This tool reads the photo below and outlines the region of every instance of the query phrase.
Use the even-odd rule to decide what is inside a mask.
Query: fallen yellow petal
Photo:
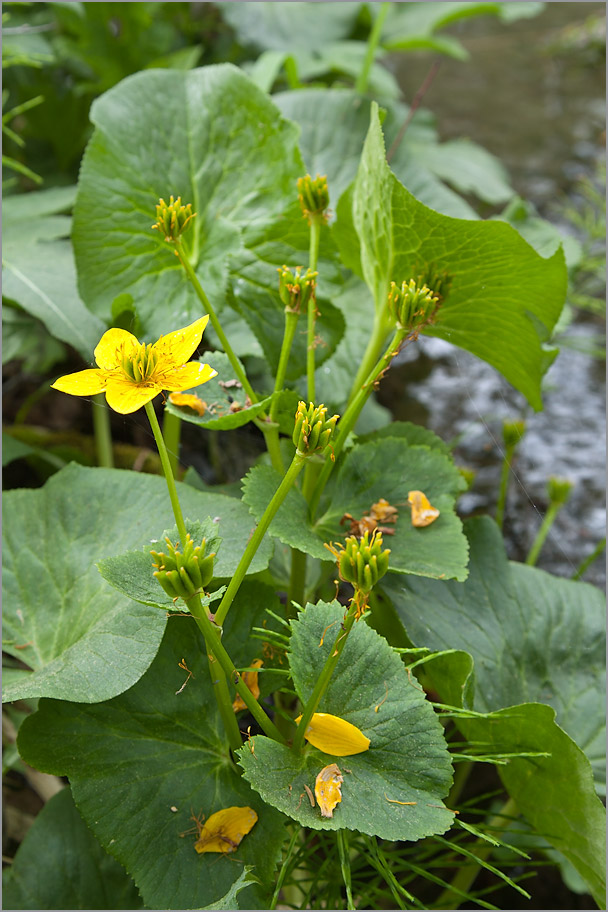
[[[412,524],[415,527],[425,527],[435,521],[440,514],[440,511],[432,506],[423,491],[413,490],[408,493],[408,502],[411,506]]]
[[[323,817],[333,817],[333,812],[338,803],[342,802],[341,787],[343,777],[336,763],[325,766],[316,777],[315,786],[315,795]]]
[[[244,836],[248,834],[259,818],[257,813],[249,807],[231,807],[219,811],[211,815],[201,829],[197,840],[194,845],[195,850],[200,854],[211,852],[228,853],[235,852]]]
[[[179,392],[172,392],[169,396],[169,402],[178,407],[187,407],[196,412],[201,417],[203,417],[207,409],[206,404],[198,395]]]
[[[260,690],[258,682],[258,671],[247,671],[242,674],[242,680],[246,685],[256,700],[260,697]],[[246,705],[241,696],[237,693],[234,701],[232,705],[234,712],[237,712],[246,709]],[[250,663],[250,667],[259,668],[263,665],[263,659],[256,659]]]
[[[336,756],[347,756],[363,752],[369,749],[370,741],[356,726],[336,716],[325,713],[314,713],[305,733],[305,738],[315,747],[328,754]],[[301,715],[294,721],[299,722]]]

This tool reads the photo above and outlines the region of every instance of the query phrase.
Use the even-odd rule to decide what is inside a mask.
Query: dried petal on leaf
[[[204,416],[207,410],[207,405],[200,397],[195,394],[178,392],[172,392],[169,396],[169,402],[178,407],[188,407],[197,413],[200,417]]]
[[[314,747],[328,754],[336,756],[348,756],[363,752],[369,749],[370,741],[358,728],[345,720],[333,715],[324,713],[314,713],[306,730],[305,737]],[[302,716],[300,716],[295,720],[297,724]]]
[[[211,815],[201,828],[198,838],[194,845],[196,852],[200,854],[211,852],[228,853],[235,852],[243,838],[249,832],[258,820],[258,814],[249,807],[231,807],[219,811]]]
[[[425,527],[435,521],[440,514],[440,511],[432,506],[423,491],[413,490],[408,493],[408,502],[411,506],[412,524],[415,527]]]
[[[260,697],[260,690],[258,682],[258,671],[247,671],[242,674],[241,678],[256,700]],[[237,712],[246,709],[246,704],[238,692],[232,705],[234,712]],[[256,659],[251,662],[251,667],[260,668],[263,664],[263,659]]]
[[[324,767],[317,776],[315,782],[315,795],[323,817],[333,817],[333,812],[338,803],[342,802],[341,787],[343,777],[337,764],[333,763]]]

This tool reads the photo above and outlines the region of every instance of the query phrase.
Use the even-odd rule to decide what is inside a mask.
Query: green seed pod
[[[299,178],[297,182],[298,194],[298,198],[303,215],[310,222],[315,218],[321,218],[326,222],[328,217],[327,212],[329,204],[329,195],[326,176],[317,175],[314,180],[308,173],[306,176]]]
[[[307,406],[305,402],[300,401],[296,413],[293,437],[293,441],[300,456],[308,456],[318,451],[323,451],[330,443],[339,416],[335,415],[327,419],[327,409],[323,405],[316,407],[311,403]]]
[[[549,477],[547,484],[547,491],[551,504],[561,506],[566,503],[569,498],[573,487],[573,483],[566,479],[555,477]]]
[[[294,273],[286,265],[277,270],[279,274],[279,294],[282,302],[285,306],[285,311],[298,314],[307,309],[309,300],[316,295],[316,280],[318,273],[307,269],[305,274],[301,276],[302,267],[297,266]]]
[[[388,570],[390,549],[382,550],[383,539],[381,534],[376,529],[371,536],[366,532],[360,540],[355,536],[348,537],[344,546],[340,545],[336,548],[327,546],[337,559],[340,577],[344,580],[350,582],[362,595],[367,595]]]
[[[194,593],[203,590],[213,577],[213,564],[215,553],[205,554],[206,546],[206,540],[202,540],[201,545],[195,547],[189,533],[182,553],[180,542],[175,545],[166,537],[167,553],[150,550],[150,555],[157,570],[154,575],[166,593],[172,598],[180,597],[186,599],[190,598]]]
[[[516,421],[510,422],[505,420],[503,421],[502,432],[504,444],[508,448],[513,448],[518,444],[519,444],[525,433],[526,429],[526,423],[523,421]]]
[[[196,214],[192,212],[192,204],[182,205],[180,196],[175,200],[171,195],[169,205],[161,198],[156,207],[157,221],[151,228],[159,230],[163,233],[165,240],[169,242],[178,239],[190,226],[192,221]]]
[[[439,298],[425,285],[419,286],[413,278],[407,282],[403,282],[400,288],[392,281],[387,301],[389,310],[398,325],[410,332],[418,330],[424,325],[432,322],[438,306]]]

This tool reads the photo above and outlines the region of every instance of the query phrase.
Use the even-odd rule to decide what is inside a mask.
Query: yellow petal
[[[179,392],[171,392],[168,398],[170,403],[178,407],[187,407],[196,412],[199,416],[203,417],[208,409],[206,404],[198,395]]]
[[[96,369],[88,369],[59,377],[51,386],[53,388],[72,395],[78,395],[87,396],[96,394],[105,390],[106,386],[106,376],[104,372]]]
[[[156,383],[148,381],[136,383],[124,375],[108,379],[106,391],[106,399],[109,406],[115,411],[121,414],[129,414],[142,407],[160,393],[161,389]]]
[[[260,690],[258,682],[258,671],[248,671],[242,673],[242,680],[246,685],[256,700],[260,697]],[[232,705],[234,712],[237,712],[246,709],[246,704],[238,692]],[[252,668],[260,668],[263,664],[263,659],[256,659],[250,663]]]
[[[411,506],[412,524],[415,527],[425,527],[435,521],[440,514],[440,511],[432,506],[423,491],[413,490],[408,493],[408,502]]]
[[[194,388],[208,381],[217,375],[217,371],[213,370],[209,365],[201,363],[197,361],[193,361],[171,370],[163,373],[156,371],[154,377],[162,388],[167,390],[180,391]]]
[[[314,713],[305,734],[305,738],[315,747],[328,754],[336,756],[347,756],[363,752],[369,749],[370,741],[358,728],[345,720],[333,715],[324,713]],[[302,716],[295,720],[297,724]]]
[[[209,852],[230,853],[236,851],[243,837],[248,834],[257,821],[258,816],[254,810],[248,807],[231,807],[212,814],[205,823],[194,846],[195,850],[200,854]]]
[[[111,370],[117,367],[122,363],[123,357],[123,353],[128,356],[130,353],[134,353],[140,348],[140,344],[135,336],[125,330],[116,328],[113,328],[104,333],[94,352],[95,360],[99,367],[106,370]]]
[[[192,355],[200,343],[203,332],[210,317],[204,316],[187,327],[173,332],[161,337],[153,346],[154,351],[158,354],[160,363],[165,370],[173,367],[178,367],[186,363]]]
[[[342,801],[341,788],[343,777],[338,767],[335,763],[324,767],[319,773],[316,778],[315,785],[315,795],[323,817],[332,817],[336,805]]]

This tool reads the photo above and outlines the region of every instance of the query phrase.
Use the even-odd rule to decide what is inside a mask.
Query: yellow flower
[[[212,814],[201,828],[194,847],[198,854],[211,852],[228,853],[236,851],[243,837],[248,834],[259,818],[257,813],[249,807],[231,807]]]
[[[333,817],[333,812],[338,803],[342,802],[341,787],[343,781],[343,777],[337,764],[330,764],[322,769],[316,777],[315,786],[315,795],[320,808],[322,817]]]
[[[90,396],[105,391],[108,404],[112,409],[122,414],[132,413],[149,402],[163,390],[180,391],[197,386],[213,378],[218,373],[208,365],[187,361],[199,345],[209,317],[205,316],[184,328],[160,337],[159,341],[148,345],[140,343],[132,334],[123,329],[113,328],[104,333],[93,354],[99,369],[88,369],[60,377],[52,384],[53,388],[72,395]]]
[[[305,733],[305,738],[315,747],[328,754],[336,756],[347,756],[363,752],[369,749],[370,741],[358,728],[345,720],[333,715],[325,713],[314,713]],[[295,721],[299,723],[301,715]]]

